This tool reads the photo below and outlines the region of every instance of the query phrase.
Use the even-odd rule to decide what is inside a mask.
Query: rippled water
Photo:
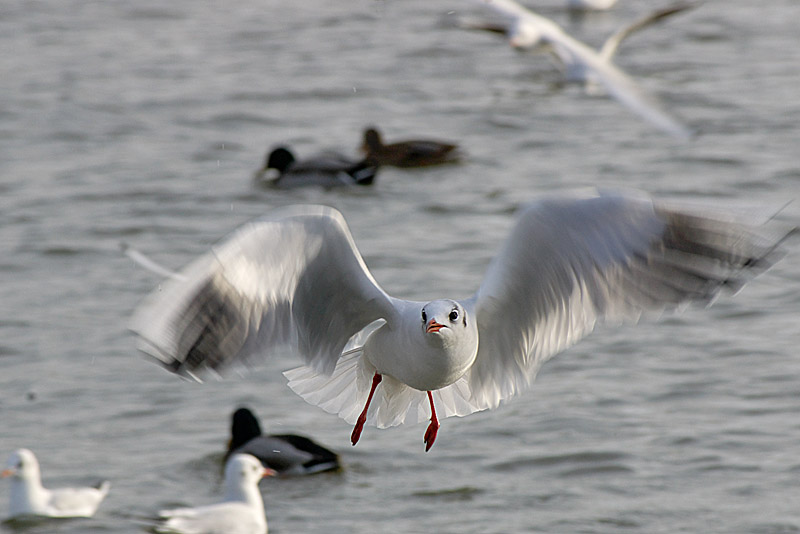
[[[262,482],[271,532],[294,532],[571,532],[800,532],[800,360],[797,355],[800,296],[796,240],[789,243],[789,257],[734,298],[723,298],[713,307],[628,327],[604,328],[545,365],[533,389],[495,411],[444,420],[434,449],[423,453],[424,424],[387,430],[367,428],[357,448],[349,447],[349,425],[300,400],[285,387],[280,371],[297,364],[290,353],[275,358],[254,373],[199,385],[183,382],[140,357],[125,326],[134,306],[158,281],[118,252],[124,240],[170,266],[181,266],[240,223],[284,204],[319,201],[341,208],[374,275],[389,293],[409,299],[472,294],[517,205],[539,193],[588,185],[635,187],[664,197],[780,208],[800,191],[797,21],[800,7],[796,0],[711,2],[629,40],[617,62],[702,134],[689,144],[667,138],[611,100],[563,86],[545,58],[513,53],[499,38],[452,28],[453,16],[481,13],[475,3],[372,0],[344,2],[108,2],[11,0],[0,5],[0,245],[0,455],[25,445],[40,456],[46,486],[112,480],[112,492],[94,519],[0,526],[8,532],[136,532],[143,518],[167,505],[211,503],[220,493],[220,467],[230,412],[242,402],[254,408],[268,430],[307,432],[342,453],[344,473]],[[471,157],[464,165],[414,171],[383,169],[374,188],[355,191],[259,191],[249,181],[269,146],[286,142],[302,156],[327,148],[353,153],[367,123],[376,123],[391,138],[420,134],[458,140]],[[560,0],[541,0],[543,12],[592,45],[649,7],[625,0],[612,12],[576,19],[559,10]],[[778,215],[796,222],[800,208],[795,201]],[[7,499],[8,484],[0,484],[0,508]]]

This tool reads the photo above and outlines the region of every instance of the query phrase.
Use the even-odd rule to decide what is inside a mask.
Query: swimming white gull
[[[373,278],[357,249],[342,214],[326,206],[289,207],[245,225],[163,284],[136,310],[130,327],[142,337],[141,348],[173,372],[196,378],[206,370],[221,371],[229,364],[265,357],[284,344],[297,351],[306,366],[285,373],[291,388],[307,400],[355,425],[350,441],[355,445],[366,422],[382,427],[431,419],[425,435],[426,451],[433,445],[439,426],[437,415],[460,416],[492,408],[529,387],[542,363],[588,334],[599,320],[637,320],[645,312],[678,308],[690,302],[710,304],[722,290],[734,292],[781,257],[778,245],[790,231],[712,210],[697,211],[660,202],[639,194],[594,191],[542,197],[521,210],[513,230],[491,263],[479,290],[465,300],[439,299],[421,303],[389,296]]]
[[[258,459],[248,454],[234,454],[226,463],[224,483],[224,497],[221,503],[191,508],[181,508],[160,511],[159,516],[165,521],[154,529],[157,533],[172,534],[267,534],[268,529],[263,500],[257,484],[263,477],[275,475],[274,471],[264,468]]]
[[[97,487],[61,488],[51,490],[43,487],[41,480],[40,466],[34,453],[27,449],[21,448],[13,452],[9,458],[7,467],[0,476],[11,479],[9,517],[37,516],[59,518],[82,517],[90,517],[94,515],[99,505],[109,492],[110,483],[106,480]]]

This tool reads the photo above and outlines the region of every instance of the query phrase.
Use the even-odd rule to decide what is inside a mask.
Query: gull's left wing
[[[722,290],[737,291],[751,278],[768,268],[782,255],[777,246],[789,234],[789,229],[775,229],[668,208],[646,198],[612,193],[586,197],[547,197],[524,209],[510,235],[489,268],[482,285],[473,298],[479,331],[478,357],[467,375],[473,403],[487,409],[528,387],[542,363],[589,333],[598,321],[637,320],[643,313],[670,310],[691,302],[709,304]]]

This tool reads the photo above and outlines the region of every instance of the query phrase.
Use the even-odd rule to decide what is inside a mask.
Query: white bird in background
[[[142,337],[141,348],[176,373],[196,378],[203,370],[222,370],[227,364],[265,357],[283,344],[298,350],[306,366],[285,373],[293,390],[309,401],[355,425],[350,441],[355,445],[366,422],[384,427],[430,419],[424,440],[430,450],[439,429],[437,414],[447,417],[493,408],[530,386],[543,362],[588,334],[599,320],[639,319],[643,312],[669,310],[690,302],[709,303],[724,289],[735,292],[752,277],[769,267],[781,254],[777,247],[789,230],[774,231],[706,210],[699,214],[631,194],[595,193],[543,197],[522,210],[512,231],[491,264],[477,293],[464,300],[440,299],[422,303],[395,298],[383,291],[367,268],[339,211],[323,206],[291,207],[245,225],[170,279],[147,298],[134,315],[131,328]],[[452,230],[458,233],[458,219],[453,219]],[[443,239],[441,226],[435,238]]]
[[[546,46],[558,60],[564,71],[567,81],[602,85],[606,91],[632,111],[663,131],[679,138],[690,138],[693,134],[692,130],[666,110],[658,99],[648,93],[634,80],[612,62],[612,58],[622,41],[631,34],[664,18],[690,8],[691,4],[679,4],[653,12],[611,36],[599,52],[572,37],[554,22],[523,7],[512,0],[481,0],[487,5],[502,15],[508,22],[500,28],[508,36],[510,45],[518,49],[529,49]],[[471,23],[474,28],[497,31],[495,25],[482,26]]]
[[[223,502],[211,505],[192,508],[182,508],[160,511],[159,516],[165,521],[155,528],[155,532],[167,534],[267,534],[268,529],[263,500],[257,484],[263,477],[276,475],[275,471],[263,467],[258,459],[248,454],[235,454],[227,461],[225,470]]]
[[[10,517],[35,516],[60,518],[77,517],[90,517],[94,515],[99,505],[109,492],[110,482],[104,481],[98,487],[64,488],[49,490],[42,486],[39,463],[32,451],[23,448],[13,452],[9,458],[7,467],[2,473],[2,478],[11,477],[10,500]]]

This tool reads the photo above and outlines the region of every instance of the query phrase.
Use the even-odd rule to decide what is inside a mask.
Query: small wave
[[[483,489],[470,486],[465,486],[461,487],[441,489],[437,490],[418,491],[411,494],[412,497],[431,498],[435,498],[451,502],[454,501],[466,501],[471,500],[476,496],[485,493]]]
[[[566,475],[583,473],[616,471],[633,471],[621,464],[630,456],[623,453],[599,451],[588,451],[566,454],[535,457],[519,458],[491,465],[492,470],[504,472],[509,472],[528,467],[540,468],[559,467],[577,465],[578,467],[565,471]],[[598,464],[592,466],[585,464]]]

